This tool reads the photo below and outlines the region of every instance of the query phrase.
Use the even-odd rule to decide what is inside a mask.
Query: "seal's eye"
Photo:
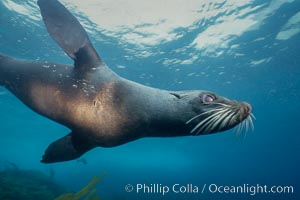
[[[206,103],[213,102],[215,99],[216,98],[212,95],[208,94],[205,94],[201,96],[202,103]]]

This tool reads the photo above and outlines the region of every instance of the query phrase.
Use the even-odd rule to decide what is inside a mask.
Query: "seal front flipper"
[[[86,139],[82,138],[76,134],[72,133],[71,133],[67,135],[50,144],[46,150],[41,161],[43,163],[52,163],[66,161],[72,160],[78,158],[85,153],[90,150],[94,148],[95,146],[88,141]]]
[[[61,3],[56,0],[38,0],[38,4],[40,8],[43,20],[50,35],[59,45],[74,61],[75,68],[79,68],[81,70],[86,70],[100,66],[104,64],[94,48],[91,43],[89,39],[87,34],[79,22]]]

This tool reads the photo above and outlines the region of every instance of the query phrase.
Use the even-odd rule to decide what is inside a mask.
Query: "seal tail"
[[[38,4],[40,8],[43,20],[50,35],[58,44],[74,61],[75,69],[77,68],[82,70],[86,70],[100,66],[104,64],[94,48],[91,43],[86,32],[79,22],[59,1],[55,0],[38,0]]]

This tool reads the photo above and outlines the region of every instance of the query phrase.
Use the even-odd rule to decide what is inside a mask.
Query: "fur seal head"
[[[206,91],[196,91],[189,95],[194,96],[190,102],[194,111],[196,114],[185,123],[192,128],[190,132],[193,135],[200,135],[214,133],[224,131],[232,128],[239,124],[240,124],[240,129],[246,128],[253,127],[253,121],[254,115],[251,113],[252,109],[251,105],[245,102],[239,102],[225,98],[214,93]]]

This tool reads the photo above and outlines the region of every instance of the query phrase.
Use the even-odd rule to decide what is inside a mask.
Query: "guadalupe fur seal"
[[[75,63],[70,65],[48,62],[40,62],[23,60],[10,57],[0,54],[0,84],[4,86],[32,110],[71,129],[70,133],[49,145],[41,161],[45,163],[51,163],[72,160],[78,158],[86,152],[98,146],[105,147],[114,147],[144,137],[167,137],[209,134],[227,130],[239,124],[244,124],[245,126],[253,125],[252,120],[251,107],[248,103],[234,101],[208,91],[168,91],[145,86],[125,79],[114,73],[101,59],[92,45],[84,29],[73,15],[60,3],[56,0],[39,0],[38,2],[45,25],[50,35]]]

